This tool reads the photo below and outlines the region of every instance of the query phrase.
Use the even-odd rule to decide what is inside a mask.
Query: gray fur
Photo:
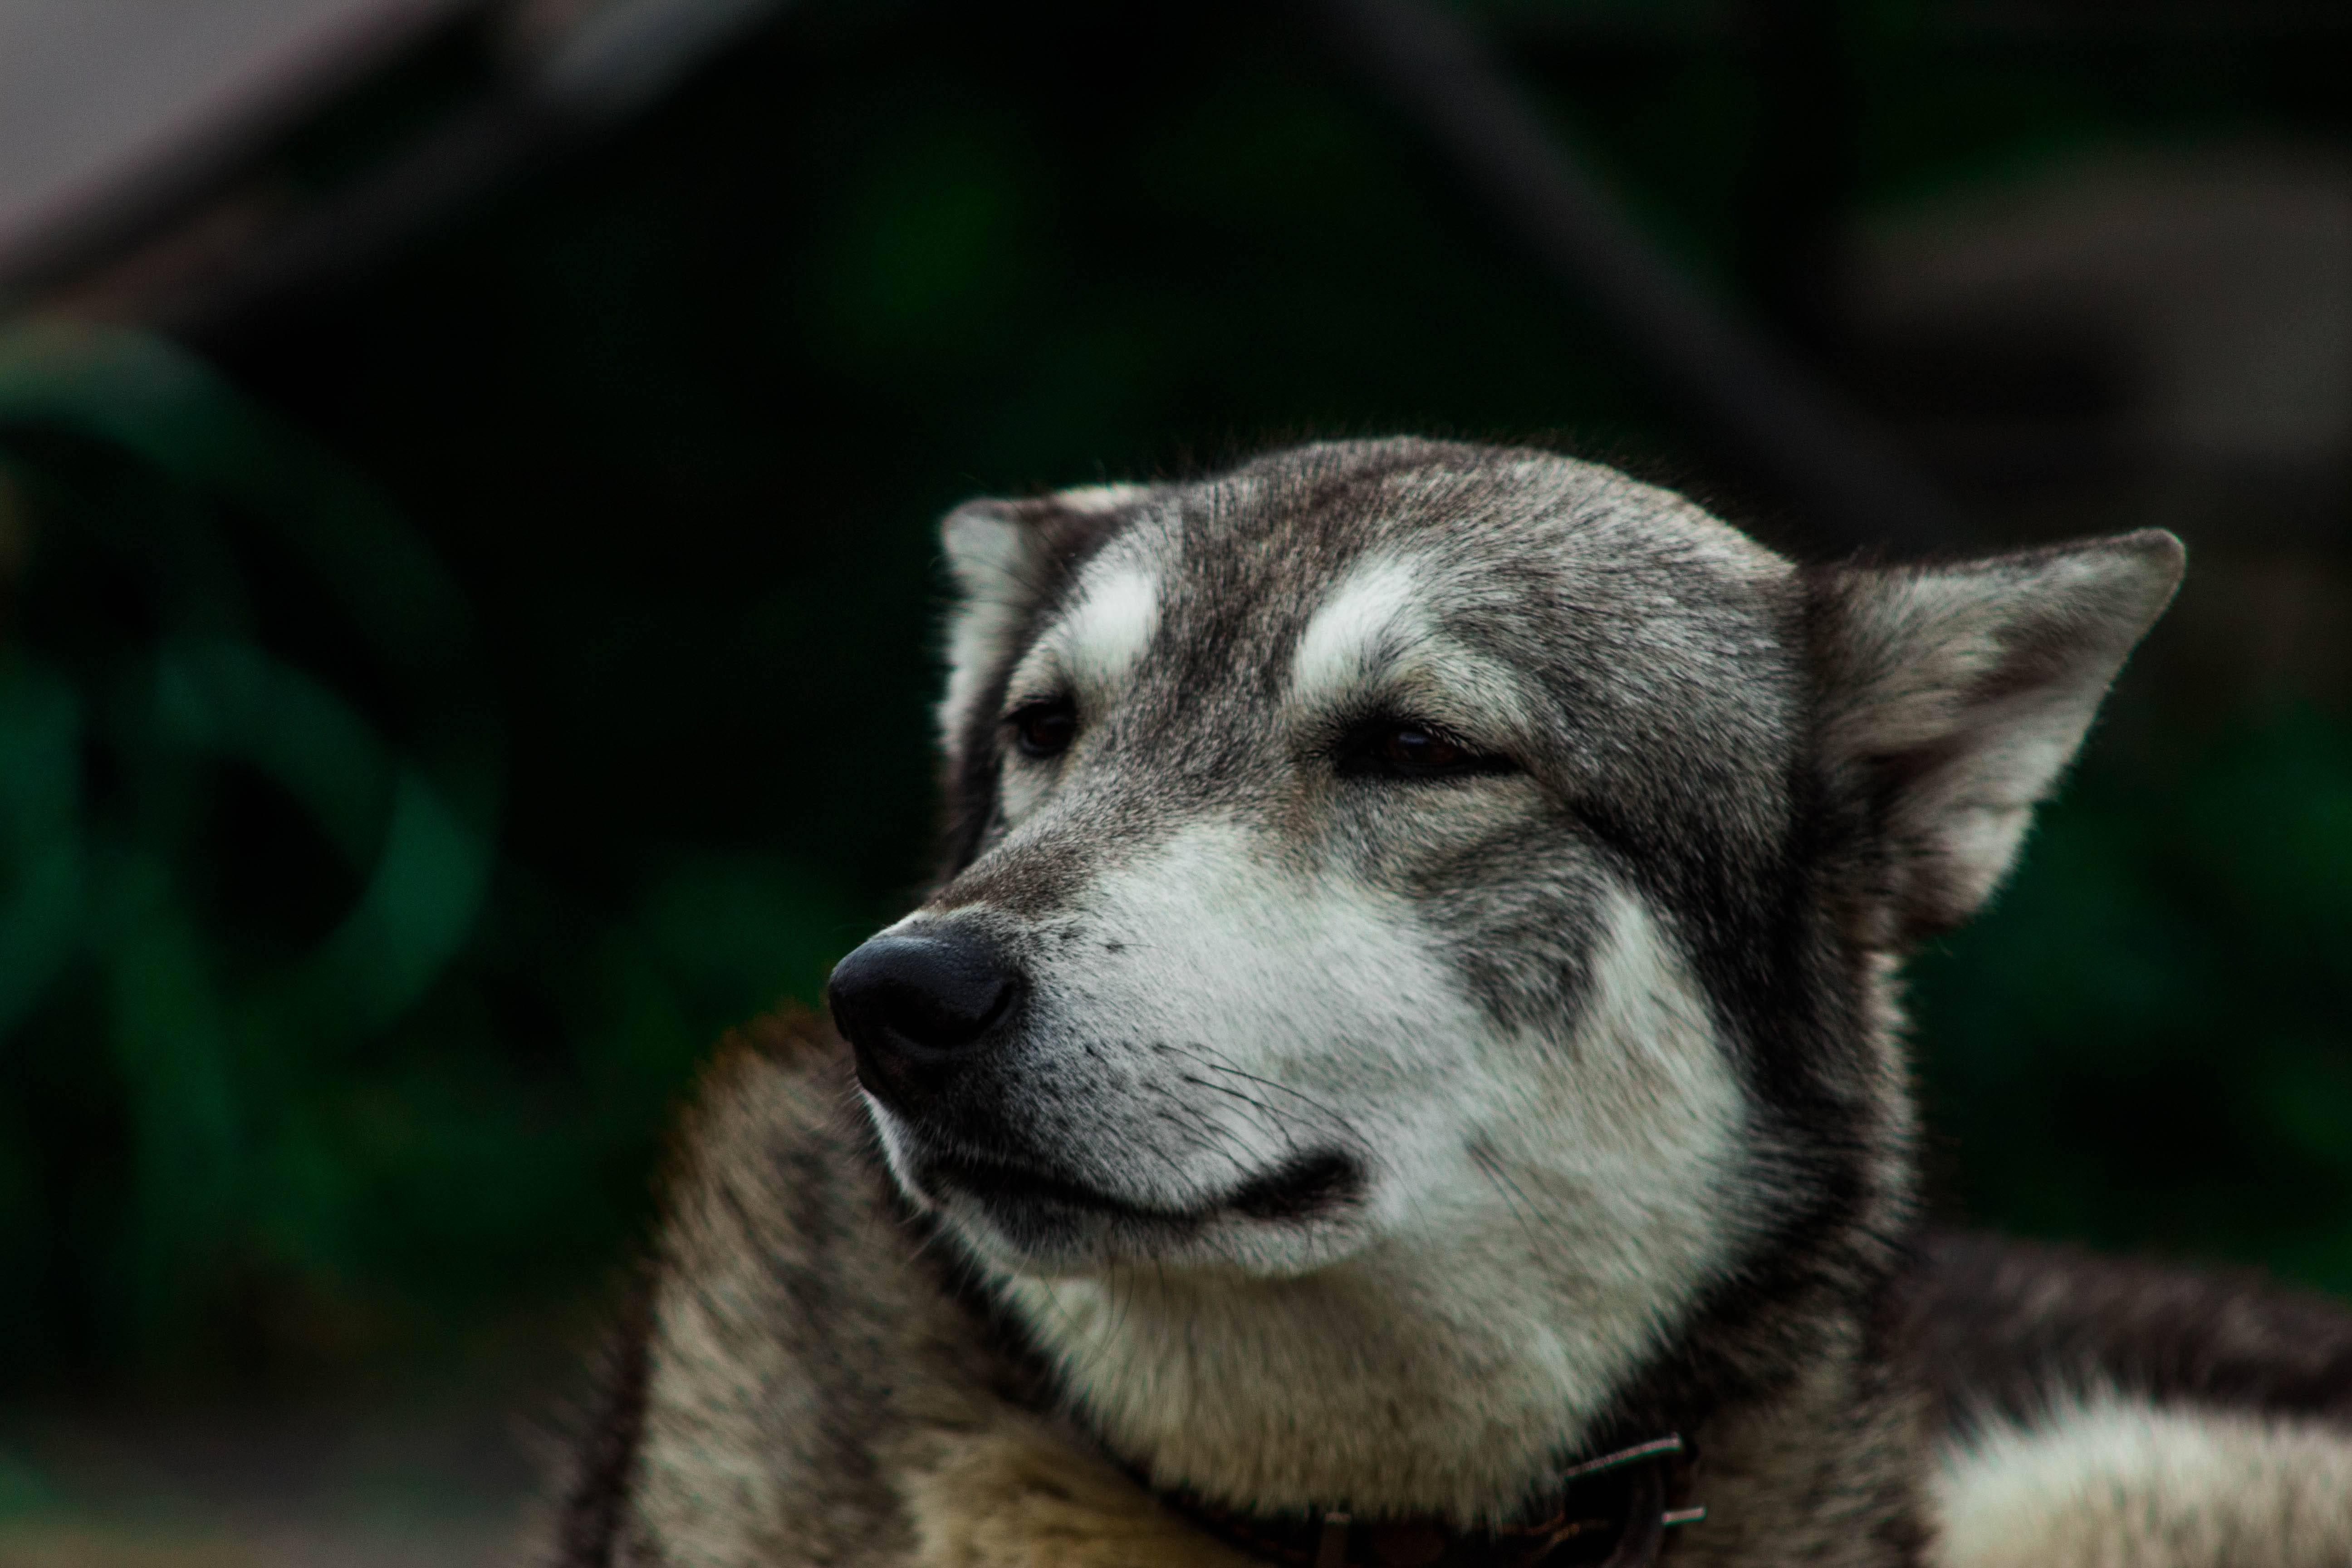
[[[2158,532],[1933,570],[1798,569],[1668,492],[1549,454],[1400,441],[1298,448],[1202,482],[967,505],[945,527],[960,594],[941,723],[951,804],[940,883],[894,935],[963,944],[1019,978],[1018,1005],[979,1047],[908,1071],[862,1054],[856,1073],[814,1026],[780,1026],[715,1071],[686,1134],[646,1317],[641,1375],[583,1462],[566,1563],[1223,1563],[1125,1472],[1239,1506],[1504,1520],[1580,1454],[1672,1429],[1692,1439],[1707,1521],[1672,1537],[1668,1558],[1687,1564],[2009,1563],[2016,1542],[1966,1510],[2041,1509],[2084,1562],[2244,1562],[2245,1524],[2155,1523],[2142,1541],[2083,1500],[2240,1468],[2274,1479],[2300,1552],[2329,1532],[2324,1484],[2345,1466],[2343,1377],[2284,1410],[2132,1376],[2130,1300],[2077,1284],[2074,1264],[2017,1255],[2036,1286],[1964,1289],[1980,1258],[1915,1247],[1912,1114],[1893,985],[1902,952],[1989,897],[2129,650],[2172,593],[2181,552]],[[1400,773],[1364,747],[1404,721],[1445,732],[1467,759],[1444,775]],[[2165,1320],[2184,1343],[2268,1368],[2272,1346],[2220,1305]],[[1013,743],[1024,713],[1059,703],[1076,721],[1068,750],[1034,757]],[[2095,1299],[2072,1340],[2100,1353],[2035,1360],[2035,1335]],[[2081,1482],[2019,1492],[2019,1468],[2044,1463]]]

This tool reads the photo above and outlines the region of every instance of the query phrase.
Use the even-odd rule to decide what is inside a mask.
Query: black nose
[[[852,952],[834,969],[827,997],[835,1024],[856,1049],[867,1087],[889,1099],[907,1089],[909,1070],[940,1067],[974,1047],[1012,1012],[1021,988],[1020,975],[992,948],[973,937],[946,934],[876,937]]]

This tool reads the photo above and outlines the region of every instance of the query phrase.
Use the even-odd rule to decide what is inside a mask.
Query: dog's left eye
[[[1076,735],[1076,714],[1066,701],[1047,700],[1027,704],[1010,716],[1014,743],[1020,752],[1034,758],[1049,758],[1066,752]]]
[[[1466,756],[1462,748],[1443,736],[1417,726],[1399,725],[1387,729],[1379,738],[1373,750],[1376,760],[1398,769],[1436,771],[1457,766]]]
[[[1431,725],[1411,721],[1383,721],[1360,729],[1341,750],[1338,761],[1341,773],[1401,778],[1434,778],[1509,771],[1507,760],[1476,751],[1465,742]]]

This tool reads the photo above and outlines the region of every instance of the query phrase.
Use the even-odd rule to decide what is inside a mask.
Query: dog
[[[2176,591],[2184,552],[2161,531],[1941,565],[1799,567],[1672,492],[1550,453],[1398,439],[1283,450],[1211,479],[968,503],[949,516],[944,864],[925,902],[838,964],[823,1020],[775,1016],[732,1038],[683,1125],[656,1254],[613,1353],[550,1538],[562,1564],[1102,1568],[1585,1563],[2339,1568],[2352,1562],[2352,1315],[2250,1278],[2200,1276],[1922,1229],[1898,965],[1993,893],[2126,659]]]

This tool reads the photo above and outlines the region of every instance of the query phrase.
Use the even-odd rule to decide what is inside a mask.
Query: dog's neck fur
[[[1783,1499],[1830,1486],[1864,1494],[1888,1517],[1911,1518],[1906,1480],[1925,1437],[1869,1332],[1895,1258],[1851,1256],[1852,1235],[1892,1238],[1906,1229],[1913,1182],[1909,1097],[1887,1095],[1858,1226],[1805,1261],[1809,1281],[1777,1302],[1780,1321],[1743,1315],[1740,1344],[1706,1343],[1706,1302],[1736,1269],[1707,1246],[1764,1215],[1713,1213],[1632,1190],[1649,1171],[1598,1181],[1591,1160],[1609,1128],[1557,1105],[1540,1114],[1584,1123],[1585,1138],[1484,1146],[1478,1162],[1505,1203],[1483,1213],[1446,1214],[1303,1279],[1255,1279],[1234,1271],[1135,1269],[1060,1279],[998,1276],[995,1291],[1053,1364],[1072,1413],[1110,1453],[1159,1485],[1255,1511],[1337,1510],[1371,1516],[1428,1516],[1463,1526],[1510,1521],[1569,1465],[1606,1448],[1675,1431],[1690,1441],[1727,1498]],[[1574,1050],[1585,1058],[1687,1068],[1721,1048],[1696,1026],[1654,969],[1634,980],[1620,950]],[[1903,1078],[1891,962],[1857,959],[1850,968],[1873,1070]],[[1551,1206],[1553,1230],[1540,1235],[1507,1199],[1549,1188],[1585,1201]],[[1773,1178],[1757,1167],[1705,1188],[1706,1196],[1732,1210]],[[1675,1089],[1699,1124],[1708,1113],[1704,1077],[1686,1070]],[[1776,1526],[1785,1545],[1810,1528],[1793,1515]],[[1770,1149],[1747,1127],[1750,1152]]]
[[[1418,1250],[1390,1244],[1302,1279],[1175,1279],[1133,1270],[1103,1280],[1014,1282],[1007,1292],[1065,1371],[1076,1405],[1114,1453],[1147,1470],[1156,1483],[1267,1510],[1326,1507],[1371,1513],[1438,1515],[1459,1522],[1508,1518],[1583,1441],[1607,1394],[1580,1374],[1600,1350],[1525,1285],[1478,1306],[1472,1281],[1486,1281],[1471,1247]]]
[[[1372,1518],[1428,1517],[1463,1527],[1514,1521],[1576,1459],[1669,1431],[1685,1438],[1694,1459],[1683,1501],[1706,1508],[1707,1527],[1675,1541],[1675,1560],[1693,1566],[1793,1561],[1923,1563],[1931,1528],[1925,1488],[1932,1426],[1927,1398],[1889,1334],[1888,1277],[1863,1282],[1850,1258],[1827,1261],[1813,1287],[1788,1297],[1772,1318],[1741,1321],[1737,1343],[1651,1362],[1620,1388],[1601,1391],[1573,1378],[1575,1315],[1560,1301],[1548,1319],[1531,1297],[1479,1315],[1475,1279],[1446,1290],[1444,1258],[1369,1258],[1300,1281],[1169,1280],[1140,1273],[1077,1287],[1014,1286],[1004,1294],[1059,1364],[1076,1423],[1097,1447],[1162,1489],[1213,1498],[1245,1512],[1340,1510]],[[1757,1376],[1744,1388],[1706,1385],[1741,1363]]]

